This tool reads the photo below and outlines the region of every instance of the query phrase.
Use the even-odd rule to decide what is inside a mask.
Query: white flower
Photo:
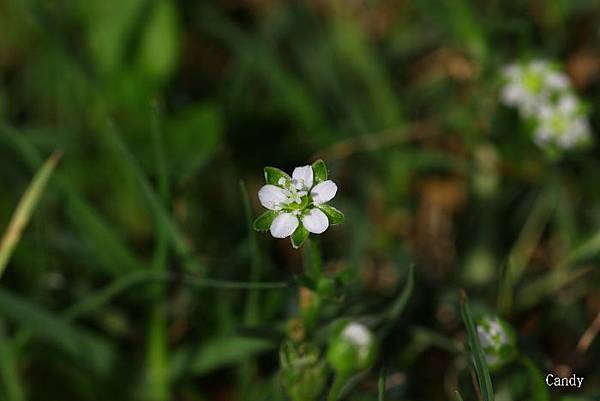
[[[271,167],[265,168],[265,176],[267,183],[258,192],[259,202],[269,211],[258,217],[254,224],[256,230],[269,230],[274,238],[281,238],[292,237],[292,243],[294,247],[299,247],[307,237],[309,233],[320,234],[327,230],[330,225],[340,223],[343,219],[343,214],[326,203],[335,197],[337,190],[337,185],[332,181],[327,179],[327,171],[324,162],[319,160],[312,165],[308,165],[295,168],[291,177],[280,170]]]
[[[535,60],[525,65],[511,64],[503,69],[502,74],[506,82],[501,92],[501,99],[506,105],[517,107],[524,116],[529,117],[533,116],[548,102],[552,100],[552,96],[567,90],[570,88],[570,82],[568,76],[558,70],[550,63],[544,60]]]
[[[480,344],[489,367],[494,370],[499,368],[512,360],[515,356],[517,352],[516,340],[516,336],[513,329],[507,323],[496,317],[485,316],[477,323],[477,332]]]
[[[540,110],[538,117],[538,125],[534,133],[535,142],[542,146],[556,146],[562,149],[569,149],[587,143],[591,138],[591,133],[589,123],[586,117],[583,113],[576,97],[571,94],[564,94],[556,103],[544,105]]]

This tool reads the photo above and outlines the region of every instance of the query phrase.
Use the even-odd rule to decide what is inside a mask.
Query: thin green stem
[[[338,375],[336,374],[335,378],[327,398],[327,401],[337,401],[341,396],[344,388],[349,378],[345,375]]]
[[[149,333],[147,344],[148,375],[150,394],[150,399],[157,401],[166,401],[170,399],[169,370],[168,324],[166,306],[165,286],[161,283],[157,283],[152,290],[154,298],[154,304],[150,313],[149,322]],[[164,206],[169,204],[169,186],[165,155],[163,151],[162,134],[160,127],[157,106],[152,113],[152,134],[158,190],[158,195]],[[167,272],[167,258],[169,250],[169,243],[166,229],[157,218],[155,227],[156,235],[155,239],[156,243],[153,257],[152,270],[156,272]]]
[[[16,347],[14,346],[13,342],[8,339],[5,332],[4,322],[0,319],[0,374],[6,393],[7,401],[24,401],[26,398],[22,385],[19,379],[18,372],[16,366],[15,355],[14,351]]]

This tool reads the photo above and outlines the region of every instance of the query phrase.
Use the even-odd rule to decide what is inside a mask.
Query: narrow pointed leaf
[[[254,221],[253,225],[253,229],[257,231],[268,231],[273,221],[277,215],[277,212],[269,210],[257,217]]]
[[[344,221],[345,217],[343,213],[337,209],[329,205],[324,204],[318,206],[327,216],[329,220],[330,225],[334,225],[342,223]]]
[[[308,237],[309,233],[307,229],[301,224],[300,224],[296,230],[294,232],[291,237],[292,246],[297,249],[298,248],[303,245],[303,244]]]
[[[467,330],[468,340],[468,347],[473,359],[473,361],[483,401],[494,401],[494,394],[490,375],[483,351],[480,344],[475,324],[473,320],[466,294],[462,290],[460,296],[462,317]]]
[[[280,169],[273,167],[265,167],[264,170],[265,179],[267,184],[279,185],[279,179],[284,178],[287,182],[291,181],[291,177]]]
[[[313,173],[315,184],[322,182],[327,180],[327,168],[323,160],[318,160],[312,164]]]

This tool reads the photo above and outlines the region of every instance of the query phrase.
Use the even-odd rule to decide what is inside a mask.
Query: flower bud
[[[373,364],[376,356],[376,346],[374,337],[371,331],[363,325],[355,322],[351,322],[341,326],[333,336],[329,344],[327,356],[329,362],[338,375],[343,376],[348,376],[367,369]]]
[[[324,388],[327,375],[325,362],[321,359],[319,349],[314,345],[307,343],[298,345],[291,342],[285,342],[280,349],[280,381],[282,386],[285,390],[292,401],[310,401],[317,400]]]
[[[485,316],[477,323],[477,331],[480,343],[484,353],[488,367],[492,370],[496,370],[503,366],[512,360],[517,355],[516,336],[510,325],[501,319],[496,317]]]

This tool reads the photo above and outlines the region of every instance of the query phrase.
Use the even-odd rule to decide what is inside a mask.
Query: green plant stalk
[[[31,183],[22,197],[14,213],[7,229],[0,243],[0,278],[4,272],[12,254],[22,235],[23,231],[27,225],[35,208],[38,203],[45,188],[61,156],[61,152],[59,151],[51,155],[45,163],[36,174]]]
[[[378,381],[378,401],[384,401],[386,388],[386,373],[384,368],[382,368],[380,372],[379,378]]]
[[[323,277],[321,256],[317,239],[309,237],[304,244],[303,261],[305,275],[316,284],[318,283],[319,279]],[[311,290],[313,293],[310,303],[305,310],[304,308],[301,314],[306,330],[311,332],[314,328],[319,319],[322,304],[321,295],[315,290]]]
[[[240,180],[239,185],[242,199],[244,207],[244,211],[247,224],[248,236],[248,248],[250,259],[250,268],[249,283],[256,283],[260,281],[262,260],[255,230],[253,228],[253,223],[252,212],[246,188],[244,182]],[[243,320],[244,324],[248,326],[256,325],[259,321],[260,317],[260,310],[259,306],[260,296],[259,292],[257,288],[249,288],[247,292]],[[241,394],[245,394],[251,384],[251,379],[253,367],[253,360],[250,358],[241,359],[238,369],[238,375],[240,384]]]
[[[0,376],[4,385],[7,401],[23,401],[26,399],[22,384],[19,379],[16,364],[14,351],[16,347],[8,339],[5,332],[4,321],[0,319],[0,360],[2,361],[0,364]]]
[[[336,374],[335,378],[327,398],[327,401],[337,401],[341,397],[343,389],[348,381],[349,377],[345,375],[338,375]]]
[[[247,221],[250,261],[251,259],[249,283],[256,283],[260,281],[261,273],[261,265],[262,261],[257,239],[256,234],[252,226],[253,222],[252,217],[252,213],[245,185],[243,181],[240,181],[239,185],[243,200],[245,216]],[[245,311],[244,312],[244,323],[248,325],[257,323],[259,318],[259,293],[256,288],[250,288],[247,295]]]
[[[148,373],[150,399],[157,401],[166,401],[170,399],[169,367],[168,326],[166,307],[165,286],[158,282],[151,293],[154,297],[154,304],[151,311],[149,321],[149,335],[147,345]],[[154,110],[152,114],[152,130],[158,188],[158,193],[163,204],[168,204],[168,197],[169,186],[167,170],[158,118],[158,110]],[[154,272],[167,272],[167,258],[169,247],[168,235],[164,226],[156,220],[156,245],[153,258],[152,268]]]
[[[498,300],[498,306],[503,315],[509,315],[512,309],[513,291],[513,287],[521,278],[530,259],[537,245],[555,207],[555,201],[553,198],[551,190],[544,190],[540,194],[515,244],[508,255],[506,268],[500,284]]]

